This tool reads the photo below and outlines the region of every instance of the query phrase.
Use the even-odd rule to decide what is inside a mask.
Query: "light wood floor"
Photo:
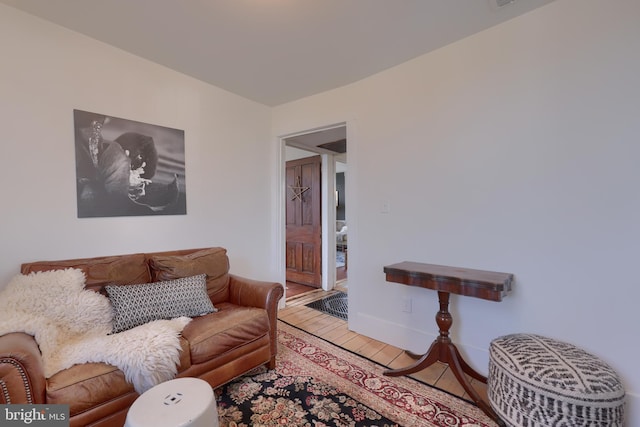
[[[411,364],[414,360],[405,354],[404,350],[364,336],[349,330],[346,321],[323,313],[317,310],[305,307],[308,303],[341,290],[346,291],[338,285],[334,291],[326,292],[318,289],[288,297],[285,308],[279,311],[278,318],[288,323],[331,342],[337,345],[392,369],[402,368]],[[438,362],[424,370],[411,375],[415,379],[436,387],[467,400],[471,400],[446,364]],[[486,385],[473,379],[469,378],[472,385],[481,396],[486,400]]]

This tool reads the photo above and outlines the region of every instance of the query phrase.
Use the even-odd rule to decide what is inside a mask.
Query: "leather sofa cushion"
[[[108,402],[129,393],[135,393],[133,386],[125,380],[124,373],[114,366],[103,363],[83,363],[59,372],[48,379],[47,392],[47,404],[70,404],[70,416],[86,411],[104,402]]]
[[[227,255],[226,249],[219,247],[215,248],[209,248],[182,255],[151,255],[149,258],[149,264],[153,281],[162,281],[169,280],[201,274],[207,274],[207,292],[214,304],[229,300],[229,261]]]
[[[260,308],[239,306],[229,303],[222,303],[217,305],[218,311],[192,320],[185,328],[182,333],[183,337],[190,342],[191,360],[192,365],[208,361],[214,356],[218,356],[269,334],[269,324],[267,311]],[[213,316],[216,321],[211,321]]]
[[[214,358],[259,339],[269,334],[269,324],[266,310],[259,308],[238,306],[230,303],[220,303],[218,312],[195,318],[184,328],[180,342],[182,348],[178,372],[182,372],[195,364],[207,362]],[[90,409],[103,402],[107,402],[128,393],[134,393],[133,386],[125,380],[123,372],[111,365],[103,363],[86,363],[73,366],[56,374],[47,380],[47,403],[70,403],[70,415],[74,415]]]
[[[21,274],[27,274],[38,271],[56,270],[70,268],[75,268],[84,272],[86,279],[86,288],[98,291],[105,285],[110,284],[123,284],[146,283],[151,281],[150,272],[144,254],[134,254],[130,255],[98,257],[94,258],[68,260],[60,261],[42,261],[22,264]]]

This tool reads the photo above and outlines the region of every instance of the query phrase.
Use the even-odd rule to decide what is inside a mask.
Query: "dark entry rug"
[[[311,308],[344,320],[348,320],[348,303],[347,294],[343,292],[339,292],[312,302],[305,305]]]

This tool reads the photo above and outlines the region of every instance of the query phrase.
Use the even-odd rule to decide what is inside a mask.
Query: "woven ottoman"
[[[531,427],[565,426],[570,427],[624,427],[623,419],[625,392],[622,383],[614,370],[600,359],[571,344],[533,334],[514,334],[497,338],[490,343],[489,372],[487,384],[488,399],[495,412],[508,426]]]

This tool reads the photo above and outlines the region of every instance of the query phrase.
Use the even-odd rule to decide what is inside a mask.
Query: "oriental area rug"
[[[388,377],[383,375],[384,367],[280,321],[279,330],[277,368],[271,371],[261,367],[216,390],[216,397],[221,427],[268,426],[299,426],[312,427],[335,426],[388,426],[495,427],[494,423],[472,404],[407,377]]]

